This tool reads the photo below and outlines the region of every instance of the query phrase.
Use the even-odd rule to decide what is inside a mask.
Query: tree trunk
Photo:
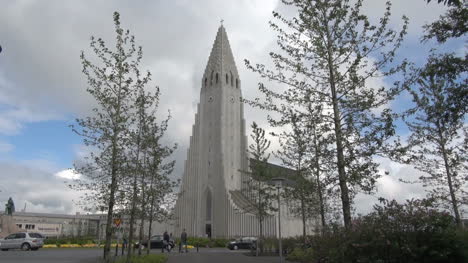
[[[141,244],[143,239],[144,229],[144,216],[141,217],[141,218],[139,234],[139,244]],[[140,257],[142,253],[142,249],[140,245],[138,248],[138,254]]]
[[[144,230],[144,229],[145,211],[145,206],[146,205],[142,205],[141,217],[140,220],[141,220],[140,223],[139,240],[139,244],[141,244],[143,240]],[[139,246],[138,253],[140,256],[142,253],[141,246]],[[146,202],[144,201],[143,201],[143,204]],[[142,200],[145,200],[143,197]]]
[[[303,229],[303,242],[305,248],[306,242],[306,219],[305,202],[304,198],[305,197],[301,198],[301,211],[302,217]]]
[[[260,249],[261,254],[262,253],[264,252],[263,243],[263,226],[264,212],[264,208],[262,202],[261,183],[259,180],[258,185],[258,200],[259,220],[259,224],[260,230],[259,228],[260,234],[260,241],[258,245]]]
[[[322,228],[322,232],[323,234],[326,228],[325,213],[323,196],[320,179],[317,172],[317,189],[319,200],[320,213],[321,217]]]
[[[154,187],[154,173],[151,177],[150,187],[149,192],[151,195],[149,199],[150,199],[150,205],[149,220],[148,239],[148,245],[146,249],[148,255],[149,255],[151,247],[151,242],[150,244],[152,232],[152,224],[154,216],[154,209],[155,195],[153,187]]]
[[[259,216],[259,220],[260,234],[259,243],[258,245],[260,249],[260,251],[262,254],[264,249],[263,246],[263,216]]]
[[[439,123],[437,123],[438,130],[440,142],[441,145],[440,145],[444,161],[444,162],[446,173],[451,199],[452,206],[455,217],[455,219],[457,226],[461,228],[462,226],[461,218],[459,213],[458,204],[455,194],[455,190],[453,189],[452,176],[450,170],[450,165],[449,167],[447,152],[445,147],[445,143]]]
[[[117,159],[118,149],[117,140],[120,133],[118,120],[121,116],[122,90],[122,85],[123,72],[121,68],[120,56],[118,63],[117,61],[119,72],[119,81],[118,86],[119,90],[117,98],[117,103],[115,117],[116,118],[115,125],[118,125],[113,127],[113,132],[114,132],[111,143],[112,147],[111,165],[111,182],[109,198],[109,204],[107,216],[106,233],[106,237],[103,256],[105,261],[108,262],[110,261],[110,253],[112,233],[112,224],[113,210],[115,203],[115,194],[117,190],[118,184],[117,185],[118,167]]]
[[[146,172],[142,171],[141,182],[142,191],[141,204],[141,216],[140,220],[141,220],[140,224],[139,239],[139,244],[141,244],[142,243],[144,231],[143,230],[144,226],[145,214],[146,203],[146,199],[145,182],[144,184],[145,177],[145,173]],[[144,152],[143,159],[143,167],[147,166],[146,165],[146,152]],[[141,255],[142,253],[141,246],[139,246],[138,250],[138,254]],[[149,242],[148,245],[150,245]]]
[[[115,202],[115,194],[117,186],[117,164],[116,160],[117,156],[117,144],[116,140],[117,134],[115,134],[112,141],[113,146],[112,153],[111,184],[110,189],[109,204],[107,216],[106,232],[104,249],[104,253],[103,257],[106,262],[109,262],[110,258],[110,251],[112,235],[112,224],[113,210]]]
[[[341,126],[340,111],[338,103],[338,99],[336,91],[336,82],[334,72],[332,52],[331,38],[330,34],[328,30],[328,26],[326,26],[327,39],[328,65],[329,74],[330,78],[329,81],[331,92],[333,108],[333,112],[334,128],[336,140],[337,161],[339,185],[340,187],[343,215],[345,228],[349,230],[351,223],[351,205],[349,195],[349,190],[347,184],[347,180],[346,176],[345,167],[343,140]]]
[[[134,225],[136,213],[136,207],[138,184],[138,170],[139,172],[138,165],[139,161],[140,143],[139,138],[137,143],[136,162],[136,168],[134,172],[133,191],[133,193],[131,205],[130,220],[129,239],[128,241],[129,245],[127,255],[127,263],[130,263],[131,256],[133,247],[130,245],[133,243],[134,231]]]
[[[322,185],[320,179],[320,172],[319,151],[320,153],[319,148],[317,140],[316,130],[315,121],[314,124],[313,128],[314,134],[314,142],[315,158],[314,158],[316,169],[315,168],[316,177],[317,189],[319,200],[319,206],[321,218],[322,228],[322,236],[325,232],[326,227],[325,214],[325,208],[323,194],[322,189]]]
[[[152,228],[153,216],[154,210],[154,206],[153,201],[154,203],[154,198],[152,198],[149,218],[149,222],[148,237],[148,245],[146,249],[148,256],[150,253],[151,245],[150,240],[151,242]]]
[[[134,231],[134,225],[136,208],[137,190],[137,175],[135,170],[135,172],[133,186],[133,192],[131,209],[130,216],[130,220],[129,225],[130,223],[129,236],[129,242],[128,240],[129,245],[127,255],[127,263],[130,263],[131,256],[133,247],[130,245],[133,243]]]

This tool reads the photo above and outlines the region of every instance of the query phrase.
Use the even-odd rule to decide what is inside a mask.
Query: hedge
[[[355,262],[411,263],[449,263],[468,262],[468,229],[462,229],[457,226],[452,215],[434,208],[432,200],[410,200],[403,204],[393,201],[381,200],[382,204],[374,206],[374,211],[367,215],[354,218],[351,226],[348,230],[336,224],[320,235],[308,237],[308,248],[295,247],[289,255],[288,259],[301,262],[313,263],[318,262],[338,263]]]

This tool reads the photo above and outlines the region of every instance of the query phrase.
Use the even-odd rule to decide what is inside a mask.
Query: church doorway
[[[207,188],[206,195],[206,206],[205,227],[205,235],[209,238],[211,238],[212,234],[212,215],[213,217],[212,210],[213,202],[212,198],[211,189],[209,188]]]
[[[211,224],[206,224],[205,229],[205,233],[208,238],[211,238],[211,232],[212,234],[211,229]]]

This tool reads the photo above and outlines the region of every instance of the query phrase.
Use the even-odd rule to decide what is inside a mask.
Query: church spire
[[[212,72],[220,74],[220,76],[225,76],[226,74],[231,78],[238,78],[238,74],[233,55],[231,49],[226,31],[222,23],[221,23],[216,36],[209,58],[205,71],[204,76],[209,78]]]

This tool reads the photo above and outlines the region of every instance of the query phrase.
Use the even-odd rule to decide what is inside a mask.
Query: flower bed
[[[100,247],[100,248],[104,247],[104,244],[99,245],[97,244],[46,244],[42,247],[45,248],[96,248]],[[115,247],[117,245],[115,244],[111,244],[111,247]],[[118,246],[121,247],[121,246],[122,245]]]

